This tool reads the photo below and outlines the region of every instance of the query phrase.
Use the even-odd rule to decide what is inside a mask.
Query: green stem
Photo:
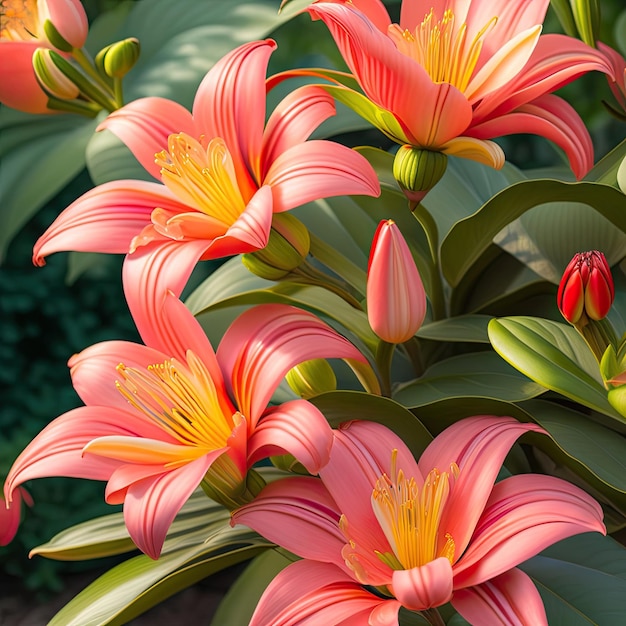
[[[605,351],[609,345],[617,346],[617,339],[610,323],[605,318],[599,321],[588,319],[583,323],[578,323],[574,325],[578,331],[585,340],[599,363],[601,362]]]
[[[95,118],[102,109],[100,106],[90,101],[78,100],[63,100],[50,96],[47,103],[48,109],[59,111],[78,114],[90,118]]]
[[[431,624],[434,626],[445,626],[445,622],[436,608],[432,608],[421,612],[422,616]]]
[[[121,78],[113,78],[113,85],[114,97],[117,104],[120,109],[124,105],[123,92],[123,86]]]
[[[396,344],[380,340],[376,354],[376,361],[379,372],[381,384],[381,395],[391,398],[391,365]]]
[[[288,277],[304,283],[320,286],[334,293],[340,297],[354,308],[362,311],[361,303],[352,294],[347,291],[346,286],[336,279],[323,272],[321,272],[305,261],[297,268],[290,273]]]
[[[97,70],[88,54],[82,49],[74,49],[72,56],[85,73],[96,83],[102,92],[110,98],[114,98],[115,95],[110,85]]]

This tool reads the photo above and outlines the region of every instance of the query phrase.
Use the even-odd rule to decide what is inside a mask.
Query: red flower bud
[[[558,289],[557,300],[559,309],[566,320],[572,324],[576,324],[582,319],[584,324],[586,318],[594,320],[601,320],[606,316],[611,307],[614,300],[614,284],[609,266],[603,253],[596,251],[577,253],[570,262],[565,270]]]

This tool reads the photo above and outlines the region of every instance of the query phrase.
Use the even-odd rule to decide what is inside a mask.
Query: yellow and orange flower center
[[[224,447],[236,424],[243,419],[238,413],[232,414],[220,399],[216,388],[206,367],[192,352],[188,351],[186,365],[174,359],[151,365],[144,369],[128,367],[121,363],[116,368],[121,377],[116,382],[116,387],[133,408],[144,414],[171,436],[182,444],[198,448],[206,452]]]
[[[23,41],[28,41],[37,38],[39,23],[37,7],[37,0],[0,0],[0,40]]]
[[[442,18],[437,20],[432,9],[412,32],[395,24],[390,25],[388,33],[400,52],[413,59],[423,67],[435,83],[450,83],[463,92],[469,83],[479,58],[485,36],[496,25],[497,17],[491,19],[468,41],[467,24],[456,25],[454,13],[449,9],[445,11]]]
[[[239,187],[232,157],[223,139],[218,137],[211,140],[205,148],[199,141],[184,133],[179,133],[168,136],[168,150],[155,154],[156,163],[161,167],[162,181],[176,196],[191,207],[221,223],[226,228],[232,225],[245,210],[246,202]]]
[[[377,519],[390,545],[392,552],[376,552],[379,559],[393,569],[409,569],[421,566],[437,558],[446,557],[453,564],[455,556],[455,544],[451,535],[440,528],[441,519],[452,485],[459,472],[457,464],[451,464],[449,472],[441,472],[437,469],[431,470],[420,488],[413,477],[407,479],[402,470],[396,470],[397,449],[392,454],[391,479],[385,474],[378,479],[372,494],[372,506]]]

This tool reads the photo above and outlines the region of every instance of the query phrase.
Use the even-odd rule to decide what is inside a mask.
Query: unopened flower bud
[[[293,215],[286,213],[278,213],[273,216],[269,239],[266,247],[255,252],[242,255],[242,261],[249,270],[257,275],[270,280],[279,280],[301,265],[308,254],[310,246],[310,237],[307,228]]]
[[[400,147],[396,153],[393,164],[393,173],[400,186],[409,198],[418,201],[440,180],[446,171],[447,163],[447,155],[439,152],[417,148],[409,145]]]
[[[615,296],[612,275],[605,257],[600,251],[590,251],[592,252],[577,253],[570,262],[565,270],[558,289],[557,300],[558,306],[564,318],[573,325],[583,325],[589,320],[602,320],[610,310]]]
[[[391,220],[383,220],[379,225],[372,243],[368,267],[367,290],[367,313],[370,326],[379,337],[389,343],[402,343],[412,338],[422,324],[426,313],[427,305],[426,294],[417,268],[408,246],[395,222]]]
[[[44,36],[52,46],[63,52],[70,52],[74,49],[79,49],[84,46],[88,32],[88,21],[84,8],[79,0],[40,0],[37,4],[38,20]]]
[[[51,55],[56,53],[46,48],[38,48],[33,54],[33,67],[38,81],[47,94],[63,100],[72,100],[76,98],[80,95],[80,91],[76,85],[56,65]]]
[[[112,78],[122,78],[135,66],[140,54],[140,44],[138,39],[134,38],[127,38],[127,39],[113,43],[101,50],[96,57],[96,65],[102,69],[106,75]]]
[[[337,390],[337,382],[335,374],[332,368],[326,359],[312,359],[299,364],[292,368],[286,375],[286,381],[294,392],[303,398],[308,399],[325,392]]]

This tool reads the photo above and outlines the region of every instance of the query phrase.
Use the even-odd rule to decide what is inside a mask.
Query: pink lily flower
[[[80,0],[4,0],[0,12],[2,18],[0,26],[0,102],[12,108],[29,113],[54,113],[48,107],[48,96],[41,88],[35,76],[32,64],[33,54],[37,48],[49,48],[54,46],[49,40],[44,30],[44,23],[49,20],[60,35],[67,43],[75,48],[83,48],[88,32],[88,20]]]
[[[592,143],[584,124],[572,107],[560,98],[549,94],[588,71],[597,70],[612,76],[612,69],[602,54],[579,40],[559,34],[540,35],[549,0],[405,0],[401,6],[400,24],[393,24],[381,0],[338,0],[314,3],[306,10],[326,24],[369,102],[362,95],[345,87],[337,97],[350,104],[397,143],[472,159],[499,169],[504,163],[503,150],[489,139],[515,133],[539,134],[554,142],[564,150],[577,177],[582,177],[593,164]]]
[[[368,267],[367,290],[367,312],[369,323],[377,336],[389,343],[403,343],[412,338],[423,323],[427,308],[426,294],[415,262],[408,246],[400,230],[393,220],[383,220],[379,224],[372,243]]]
[[[626,59],[616,50],[601,42],[598,42],[597,45],[600,52],[603,53],[613,68],[614,78],[608,77],[609,86],[621,110],[619,112],[624,118],[626,115]]]
[[[360,610],[375,624],[396,625],[399,606],[428,615],[429,610],[449,602],[470,623],[485,626],[508,624],[535,626],[547,624],[542,601],[531,579],[515,566],[555,542],[575,534],[590,531],[605,533],[600,506],[585,492],[561,479],[537,474],[515,475],[493,485],[506,455],[517,438],[527,432],[545,432],[535,424],[522,424],[509,417],[476,416],[457,422],[434,439],[416,463],[402,439],[378,423],[354,421],[337,430],[329,462],[320,472],[321,480],[311,477],[290,478],[267,485],[255,500],[234,512],[233,523],[242,523],[303,558],[281,572],[261,598],[250,626],[270,624],[286,626],[319,614],[325,617],[319,623],[342,623],[344,616]],[[378,588],[380,595],[371,594],[364,586]]]
[[[305,141],[320,124],[336,112],[332,98],[318,87],[306,86],[292,92],[281,101],[265,123],[266,90],[265,75],[269,57],[277,46],[271,39],[244,44],[228,54],[210,70],[198,88],[191,113],[178,103],[155,96],[136,100],[109,115],[102,125],[123,140],[147,171],[161,182],[118,180],[95,187],[66,208],[34,246],[34,262],[42,266],[46,255],[63,250],[128,253],[124,269],[127,299],[132,312],[146,306],[148,313],[159,309],[161,295],[168,289],[179,295],[197,261],[259,250],[267,244],[273,215],[316,199],[345,194],[379,195],[380,189],[376,174],[365,158],[347,147],[325,140]]]
[[[14,495],[13,501],[9,503],[5,502],[4,498],[0,494],[0,546],[6,546],[12,541],[16,534],[21,520],[22,508],[22,502],[32,507],[34,503],[32,498],[28,492],[22,487],[18,487]]]
[[[130,535],[138,547],[153,559],[159,556],[169,526],[185,501],[210,471],[206,482],[217,489],[244,487],[248,470],[256,461],[274,454],[292,454],[310,473],[316,473],[328,460],[333,434],[324,416],[306,400],[296,399],[268,409],[270,398],[288,370],[303,361],[315,358],[339,358],[367,362],[353,345],[312,314],[286,305],[270,304],[257,306],[240,315],[226,331],[216,355],[200,325],[180,300],[170,292],[164,301],[151,346],[122,341],[108,341],[91,346],[70,360],[73,385],[85,404],[56,418],[30,443],[14,463],[4,485],[5,500],[10,503],[23,481],[46,476],[66,476],[108,481],[105,500],[112,504],[124,503],[124,517]],[[155,319],[137,319],[138,326],[155,323]]]

